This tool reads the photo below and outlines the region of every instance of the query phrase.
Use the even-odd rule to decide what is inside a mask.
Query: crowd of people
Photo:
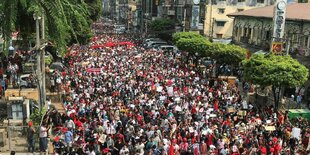
[[[66,113],[52,119],[54,132],[56,136],[53,140],[55,154],[65,154],[65,152],[93,155],[97,154],[126,155],[209,155],[256,155],[303,154],[310,150],[309,140],[310,136],[309,123],[301,119],[290,121],[287,113],[276,112],[272,106],[264,107],[264,115],[260,114],[254,104],[249,103],[244,95],[241,79],[237,79],[234,83],[211,77],[195,65],[186,63],[189,56],[151,49],[143,49],[139,36],[107,35],[97,35],[88,46],[73,46],[65,59],[69,69],[64,73],[55,73],[64,93],[63,102]],[[88,47],[108,42],[127,41],[132,42],[136,46],[120,45],[110,47],[93,49]]]

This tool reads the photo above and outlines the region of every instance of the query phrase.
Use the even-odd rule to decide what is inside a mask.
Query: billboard
[[[274,10],[274,14],[273,25],[274,29],[273,30],[273,35],[274,41],[277,41],[278,37],[279,39],[283,38],[284,32],[285,23],[286,11],[286,1],[282,0],[277,0]]]
[[[200,8],[199,5],[193,5],[192,10],[192,14],[191,25],[191,29],[198,29],[199,21],[199,12]]]
[[[281,55],[283,50],[283,43],[281,42],[272,42],[271,52],[277,55]]]

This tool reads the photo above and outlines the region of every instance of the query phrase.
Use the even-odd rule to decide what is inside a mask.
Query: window
[[[216,36],[218,39],[222,39],[223,34],[216,34]]]
[[[271,31],[269,29],[267,32],[266,30],[266,35],[265,40],[267,40],[271,39]]]
[[[238,12],[244,11],[244,9],[237,9],[237,13]]]
[[[224,21],[216,21],[216,25],[219,26],[224,26],[226,22]]]
[[[243,31],[243,37],[247,37],[247,28],[244,28]]]
[[[224,14],[225,10],[225,8],[219,8],[218,11],[219,14]]]
[[[23,119],[23,113],[22,104],[20,103],[14,103],[16,104],[12,104],[12,113],[13,119]]]
[[[257,0],[257,3],[263,3],[261,4],[265,3],[264,0]]]
[[[304,41],[304,45],[305,47],[309,47],[309,37],[305,37]]]
[[[239,33],[238,34],[239,30],[239,27],[235,27],[235,30],[233,32],[236,37],[238,37]]]
[[[298,0],[298,3],[308,3],[308,0]]]
[[[251,37],[252,29],[250,28],[248,28],[247,37],[251,38],[249,37]]]

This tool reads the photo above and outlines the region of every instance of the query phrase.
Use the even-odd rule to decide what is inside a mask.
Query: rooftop
[[[289,4],[287,5],[286,14],[286,20],[297,21],[310,21],[310,3],[292,3],[294,4]],[[239,12],[232,13],[227,15],[228,16],[235,17],[239,16],[250,17],[271,18],[273,18],[274,6],[275,5],[271,5],[269,6],[258,8],[252,9]]]

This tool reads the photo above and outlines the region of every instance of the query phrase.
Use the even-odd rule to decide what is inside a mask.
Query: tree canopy
[[[280,87],[284,86],[291,87],[299,86],[303,84],[307,81],[309,73],[308,69],[297,61],[289,56],[278,56],[271,54],[264,55],[262,54],[257,54],[248,59],[243,61],[244,73],[245,78],[255,84],[258,84],[264,86],[269,86],[271,85],[276,87]]]
[[[272,86],[272,89],[274,97],[275,108],[277,111],[279,107],[280,95],[281,89],[287,87],[294,87],[303,85],[307,81],[309,73],[308,69],[297,61],[289,56],[279,56],[272,54],[266,54],[268,55],[260,54],[255,54],[249,59],[243,61],[244,75],[245,79],[255,84],[259,84],[261,86]]]
[[[210,57],[214,59],[221,64],[227,64],[236,65],[245,59],[247,51],[243,48],[239,46],[235,45],[227,44],[229,45],[217,43],[212,43],[212,44],[208,50],[206,51],[206,55],[210,55]]]
[[[75,43],[85,44],[91,36],[91,31],[90,26],[93,21],[97,20],[101,12],[102,4],[101,6],[102,1],[100,0],[29,0],[2,0],[0,3],[0,14],[3,16],[2,21],[2,30],[4,38],[7,43],[11,37],[11,33],[15,31],[19,31],[20,37],[24,40],[28,42],[29,40],[34,39],[35,27],[35,22],[33,18],[33,14],[36,14],[44,18],[46,25],[45,29],[47,40],[51,41],[58,47],[64,49],[68,44]]]
[[[176,43],[177,46],[180,50],[188,52],[192,54],[195,54],[196,52],[200,55],[202,56],[206,56],[207,55],[206,50],[207,52],[209,47],[210,49],[211,43],[209,41],[203,38],[199,38],[195,37],[197,38],[183,38],[179,39]]]
[[[198,33],[194,32],[176,32],[178,33],[174,33],[172,37],[172,41],[175,43],[178,43],[176,42],[182,38],[186,38],[188,39],[195,38],[205,38]]]
[[[163,19],[158,19],[154,20],[149,23],[149,27],[150,31],[153,31],[157,33],[166,33],[166,31],[174,31],[175,27],[175,21],[171,19],[167,19],[161,18]]]

